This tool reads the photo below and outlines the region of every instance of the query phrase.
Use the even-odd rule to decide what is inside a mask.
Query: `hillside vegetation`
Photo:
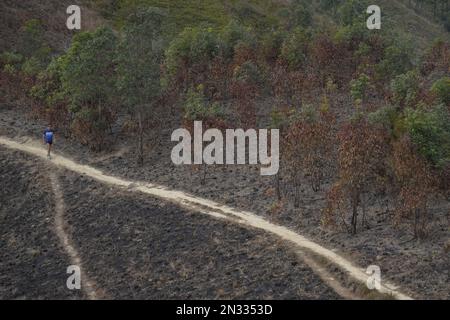
[[[354,234],[365,225],[367,203],[389,201],[395,209],[394,222],[412,221],[412,232],[415,238],[426,238],[429,219],[428,205],[437,198],[448,197],[450,176],[450,48],[445,23],[447,6],[441,1],[429,2],[438,6],[444,14],[437,15],[433,6],[423,6],[423,16],[414,6],[414,2],[382,1],[383,19],[382,30],[367,30],[366,25],[368,1],[351,0],[341,1],[178,1],[89,1],[90,10],[98,10],[105,20],[99,27],[74,33],[66,48],[53,44],[51,35],[59,29],[45,16],[30,16],[17,31],[14,42],[1,56],[2,95],[4,100],[29,99],[35,114],[51,123],[67,135],[98,152],[111,145],[111,132],[120,117],[127,117],[122,130],[137,138],[136,156],[140,165],[145,162],[144,145],[150,140],[158,140],[157,129],[175,118],[190,130],[194,120],[202,120],[205,126],[222,129],[232,127],[252,128],[269,125],[282,131],[282,168],[273,183],[277,200],[287,198],[298,206],[300,189],[306,186],[316,192],[324,189],[329,203],[321,211],[323,225],[340,226]],[[292,193],[282,195],[280,184],[288,185]],[[12,2],[2,6],[11,12]]]

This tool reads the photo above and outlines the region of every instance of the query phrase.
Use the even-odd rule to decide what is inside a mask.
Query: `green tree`
[[[44,29],[41,22],[37,19],[31,19],[26,21],[21,30],[20,35],[18,47],[19,47],[19,51],[24,57],[29,58],[33,56],[44,44]]]
[[[232,20],[220,31],[219,38],[219,43],[216,44],[219,46],[220,51],[219,53],[228,59],[231,59],[234,53],[234,49],[238,44],[243,42],[252,46],[256,45],[256,39],[250,27],[243,26],[236,21]]]
[[[125,25],[123,38],[121,40],[118,50],[118,73],[117,84],[123,103],[135,117],[138,123],[138,163],[142,165],[144,160],[143,141],[144,130],[143,121],[151,114],[157,100],[161,92],[160,65],[162,58],[162,48],[163,42],[161,36],[161,25],[164,17],[160,11],[153,8],[146,9],[148,10],[139,11],[131,16]]]
[[[402,125],[403,124],[412,141],[417,148],[419,153],[433,164],[439,168],[443,168],[450,164],[450,112],[445,106],[440,105],[429,108],[422,106],[416,109],[406,108]]]
[[[434,82],[434,83],[431,89],[432,93],[436,95],[440,102],[446,104],[446,105],[450,105],[450,77],[444,77]]]
[[[281,57],[287,64],[291,69],[297,69],[302,67],[305,63],[307,59],[308,46],[310,41],[310,37],[307,32],[299,28],[297,28],[292,31],[290,35],[285,41],[282,46],[281,53]]]
[[[63,90],[62,92],[61,77],[61,57],[57,58],[53,58],[45,70],[39,73],[37,77],[35,85],[31,88],[30,93],[31,97],[38,100],[40,104],[50,109],[61,103],[66,99]]]
[[[332,15],[336,14],[337,9],[339,4],[339,2],[335,0],[319,0],[319,6],[321,10],[331,11]]]
[[[305,5],[304,1],[298,0],[294,0],[289,8],[288,25],[289,28],[293,28],[297,27],[306,28],[312,25],[312,17],[311,10]]]
[[[366,10],[368,6],[368,0],[346,0],[338,9],[338,13],[341,23],[346,26],[355,24],[359,21],[365,21],[365,16]]]
[[[376,70],[379,77],[385,79],[389,79],[403,73],[407,72],[413,65],[412,60],[412,54],[413,50],[411,42],[403,40],[397,39],[396,38],[396,42],[389,46],[385,48],[383,58],[377,66]]]
[[[165,52],[165,56],[166,82],[174,81],[178,76],[184,84],[184,89],[187,89],[192,82],[199,84],[203,82],[203,78],[209,65],[213,58],[218,56],[220,52],[220,44],[217,33],[213,28],[207,27],[197,27],[193,28],[186,28],[176,37],[171,41]]]
[[[40,21],[36,19],[32,19],[27,21],[26,21],[21,30],[19,37],[18,45],[19,53],[25,57],[24,63],[22,64],[21,69],[26,76],[35,76],[40,72],[44,70],[50,61],[50,57],[51,49],[47,43],[44,36],[45,34],[44,27]]]
[[[99,150],[104,144],[107,131],[110,127],[112,120],[112,107],[114,103],[115,83],[115,65],[114,58],[116,51],[116,37],[110,28],[103,27],[91,32],[83,32],[75,35],[68,51],[61,59],[61,78],[63,91],[68,97],[71,109],[75,116],[74,129],[77,135],[83,142],[91,145],[94,149]]]
[[[410,105],[415,102],[418,94],[419,88],[419,79],[417,71],[414,70],[398,76],[391,81],[391,89],[393,93],[393,99],[396,104],[400,106]]]
[[[201,84],[195,89],[189,89],[186,95],[185,102],[185,113],[184,118],[190,122],[195,121],[206,121],[210,120],[219,119],[223,116],[223,111],[218,103],[212,103],[208,102],[203,93],[204,88]]]
[[[367,91],[369,87],[370,83],[370,78],[365,74],[361,74],[357,79],[353,79],[350,83],[350,91],[351,95],[356,102],[358,104],[362,104],[364,101],[367,95]]]

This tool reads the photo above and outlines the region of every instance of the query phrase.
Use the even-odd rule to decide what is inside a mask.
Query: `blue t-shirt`
[[[52,130],[48,129],[47,128],[44,132],[44,136],[46,143],[52,143],[53,137],[54,134]]]

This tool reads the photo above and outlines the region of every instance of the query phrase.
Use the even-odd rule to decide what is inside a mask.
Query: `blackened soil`
[[[333,299],[340,298],[318,278],[285,244],[270,236],[261,232],[244,228],[194,212],[189,212],[176,206],[145,195],[107,186],[70,172],[64,172],[60,181],[65,194],[66,217],[71,228],[71,233],[89,275],[105,293],[108,297],[130,299]]]
[[[241,227],[194,212],[190,212],[145,195],[111,187],[67,171],[58,171],[66,208],[65,216],[69,227],[69,234],[82,259],[85,271],[107,298],[146,299],[334,299],[340,298],[316,276],[289,248],[287,244],[256,230]],[[71,264],[55,233],[54,226],[54,200],[47,172],[56,168],[25,154],[0,148],[0,174],[2,185],[0,196],[0,253],[0,299],[81,299],[86,298],[81,291],[66,289],[66,268]]]
[[[66,270],[71,263],[62,248],[54,231],[53,218],[54,211],[53,196],[46,173],[49,169],[32,157],[18,152],[14,152],[0,147],[0,179],[1,183],[0,192],[0,299],[74,299],[83,297],[80,291],[70,291],[66,286],[67,275]]]
[[[258,166],[244,166],[208,167],[206,177],[202,170],[196,171],[190,166],[174,166],[170,160],[171,148],[176,144],[170,141],[170,135],[175,126],[168,124],[166,129],[159,133],[161,137],[159,144],[153,148],[146,149],[145,165],[141,167],[136,164],[136,158],[133,152],[135,141],[123,134],[117,135],[117,141],[112,151],[99,154],[93,153],[73,140],[65,139],[61,134],[57,135],[56,151],[83,164],[89,164],[102,170],[106,173],[132,180],[147,181],[186,191],[202,197],[211,199],[240,209],[252,211],[271,221],[290,228],[333,250],[364,268],[370,265],[377,265],[381,267],[383,279],[392,281],[399,286],[401,290],[415,298],[428,299],[450,299],[450,256],[449,252],[450,236],[450,202],[446,199],[430,203],[430,214],[429,236],[421,241],[412,240],[411,221],[406,221],[404,225],[396,227],[392,218],[392,209],[388,212],[380,205],[384,199],[375,199],[376,203],[368,205],[368,228],[359,227],[358,235],[352,236],[342,229],[326,228],[321,227],[321,210],[325,207],[326,187],[322,191],[315,193],[306,184],[301,191],[301,202],[299,207],[295,208],[290,194],[293,190],[284,190],[285,183],[281,183],[284,200],[279,203],[274,192],[274,178],[260,176]],[[0,104],[0,134],[17,139],[34,136],[38,139],[45,123],[25,117],[23,112],[12,106],[8,108]]]

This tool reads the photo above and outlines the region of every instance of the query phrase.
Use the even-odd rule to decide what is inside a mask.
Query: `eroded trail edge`
[[[223,219],[248,226],[264,230],[292,243],[299,249],[305,249],[316,255],[321,257],[329,262],[334,264],[347,273],[350,278],[365,285],[369,277],[364,270],[343,257],[332,251],[285,227],[272,223],[257,215],[248,211],[243,211],[227,206],[180,191],[167,188],[159,185],[142,182],[126,180],[105,174],[101,171],[90,166],[85,165],[81,165],[65,157],[58,155],[54,155],[51,161],[53,164],[90,177],[101,182],[126,188],[130,191],[136,191],[158,197],[213,217]],[[20,143],[9,138],[0,136],[0,144],[12,149],[23,151],[32,154],[41,158],[46,159],[46,152],[43,148],[38,146],[29,141]],[[400,291],[397,286],[387,282],[382,281],[381,286],[377,291],[383,294],[389,295],[397,299],[408,300],[412,298]]]

